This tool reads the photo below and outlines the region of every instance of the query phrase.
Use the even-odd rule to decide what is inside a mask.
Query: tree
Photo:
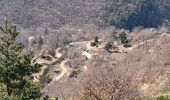
[[[38,47],[41,47],[43,44],[43,38],[39,35],[38,34],[36,41],[36,45],[37,43]]]
[[[49,32],[47,27],[46,26],[44,32],[43,36],[49,35]]]
[[[113,50],[113,44],[110,42],[109,42],[105,45],[105,49],[110,53],[113,53],[112,48]]]
[[[126,43],[127,41],[127,37],[126,33],[122,32],[124,33],[122,33],[119,35],[119,39],[120,39],[122,44]]]
[[[33,83],[31,79],[31,75],[34,73],[36,73],[40,70],[41,66],[41,65],[34,63],[33,65],[31,62],[31,57],[28,53],[27,55],[22,54],[22,51],[24,47],[21,43],[16,42],[16,39],[19,34],[19,32],[17,32],[16,27],[15,25],[8,25],[6,19],[4,27],[0,27],[0,29],[3,34],[0,38],[0,84],[2,84],[3,88],[4,91],[0,91],[0,94],[4,94],[5,100],[11,99],[22,100],[27,100],[34,99],[34,100],[40,97],[41,95],[40,91],[40,87],[38,83]]]
[[[90,43],[90,44],[93,48],[94,46],[98,47],[99,41],[99,40],[98,36],[96,36],[93,42]]]
[[[99,39],[98,36],[96,36],[94,41],[97,43],[99,43]]]
[[[128,38],[127,34],[123,32],[123,34],[122,32],[119,36],[119,38],[121,42],[124,46],[125,47],[131,47],[131,43],[130,45],[131,40]]]
[[[126,72],[123,72],[124,69],[121,69],[115,66],[115,68],[109,67],[104,68],[106,69],[102,69],[96,68],[98,69],[92,69],[93,75],[92,75],[86,79],[85,80],[82,85],[82,88],[80,92],[79,100],[129,100],[133,97],[136,97],[138,94],[138,92],[135,85],[134,85],[130,76],[126,75]],[[97,66],[98,65],[102,64],[99,62],[97,62]],[[104,66],[99,66],[102,67]]]

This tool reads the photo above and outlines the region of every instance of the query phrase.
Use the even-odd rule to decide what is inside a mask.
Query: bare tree
[[[129,100],[132,96],[136,96],[138,93],[136,86],[133,83],[131,77],[127,75],[125,71],[126,69],[119,68],[119,66],[113,67],[109,66],[111,65],[105,66],[103,66],[103,64],[104,58],[102,58],[98,60],[95,65],[94,65],[89,73],[91,73],[91,77],[87,79],[83,82],[82,88],[80,94],[81,95],[79,99],[82,100],[85,98],[93,100]],[[96,66],[96,68],[93,67]]]

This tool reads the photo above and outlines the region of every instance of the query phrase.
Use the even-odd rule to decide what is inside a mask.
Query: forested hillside
[[[113,25],[119,27],[130,29],[139,25],[141,26],[148,27],[158,27],[162,25],[164,23],[165,25],[170,18],[170,11],[169,13],[170,5],[170,1],[168,0],[47,0],[37,0],[39,1],[31,0],[0,0],[0,19],[4,18],[4,16],[7,16],[11,20],[17,24],[21,25],[23,27],[41,27],[39,26],[46,27],[50,27],[56,29],[63,26],[63,25],[70,24],[94,24],[102,27],[107,26]]]
[[[35,100],[52,98],[58,100],[82,100],[86,99],[91,100],[170,100],[170,38],[170,0],[0,0],[0,73],[0,100],[28,100],[33,99]]]
[[[103,15],[108,25],[114,25],[119,27],[123,27],[128,29],[132,29],[132,28],[140,25],[146,27],[146,28],[157,27],[161,26],[162,24],[166,24],[168,20],[169,22],[170,16],[169,10],[170,8],[170,1],[168,0],[111,0],[105,3],[108,5],[105,8],[107,12],[105,13],[103,13]]]

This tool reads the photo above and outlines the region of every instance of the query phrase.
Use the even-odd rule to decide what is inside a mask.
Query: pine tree
[[[43,36],[49,35],[48,28],[46,26],[45,29]]]
[[[32,64],[31,61],[32,58],[31,57],[28,53],[27,55],[22,54],[22,51],[24,46],[20,43],[16,42],[16,39],[19,34],[19,32],[17,32],[16,27],[15,25],[8,25],[6,19],[4,27],[0,27],[0,29],[3,34],[0,38],[0,83],[2,86],[4,91],[0,91],[0,94],[3,94],[3,98],[6,100],[10,99],[17,100],[28,100],[32,99],[34,100],[40,97],[41,95],[39,85],[38,83],[33,83],[31,80],[31,76],[33,73],[37,73],[40,69],[41,65],[37,64]]]
[[[94,41],[97,43],[99,43],[99,39],[98,36],[96,36]]]
[[[122,44],[128,44],[129,42],[126,32],[125,34],[124,32],[119,35],[119,39],[120,39]]]

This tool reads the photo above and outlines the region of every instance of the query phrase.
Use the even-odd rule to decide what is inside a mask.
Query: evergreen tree
[[[49,35],[49,33],[47,27],[45,27],[45,30],[43,36],[48,35]]]
[[[97,43],[99,43],[99,39],[98,36],[96,36],[94,41]]]
[[[16,31],[16,26],[14,25],[8,25],[6,19],[4,27],[0,27],[0,29],[3,34],[0,38],[0,84],[2,85],[1,87],[3,91],[0,91],[0,96],[2,96],[4,97],[0,97],[3,100],[16,100],[28,100],[32,99],[34,100],[40,97],[41,95],[39,87],[40,89],[40,87],[38,83],[36,83],[32,82],[31,77],[31,76],[33,73],[37,73],[40,69],[41,65],[37,64],[32,64],[31,61],[31,56],[27,54],[27,55],[22,54],[23,46],[21,43],[16,42],[16,39],[19,34],[20,33]]]
[[[124,33],[122,33],[119,35],[119,39],[120,39],[122,44],[129,44],[130,41],[129,40],[126,33],[122,32]]]

